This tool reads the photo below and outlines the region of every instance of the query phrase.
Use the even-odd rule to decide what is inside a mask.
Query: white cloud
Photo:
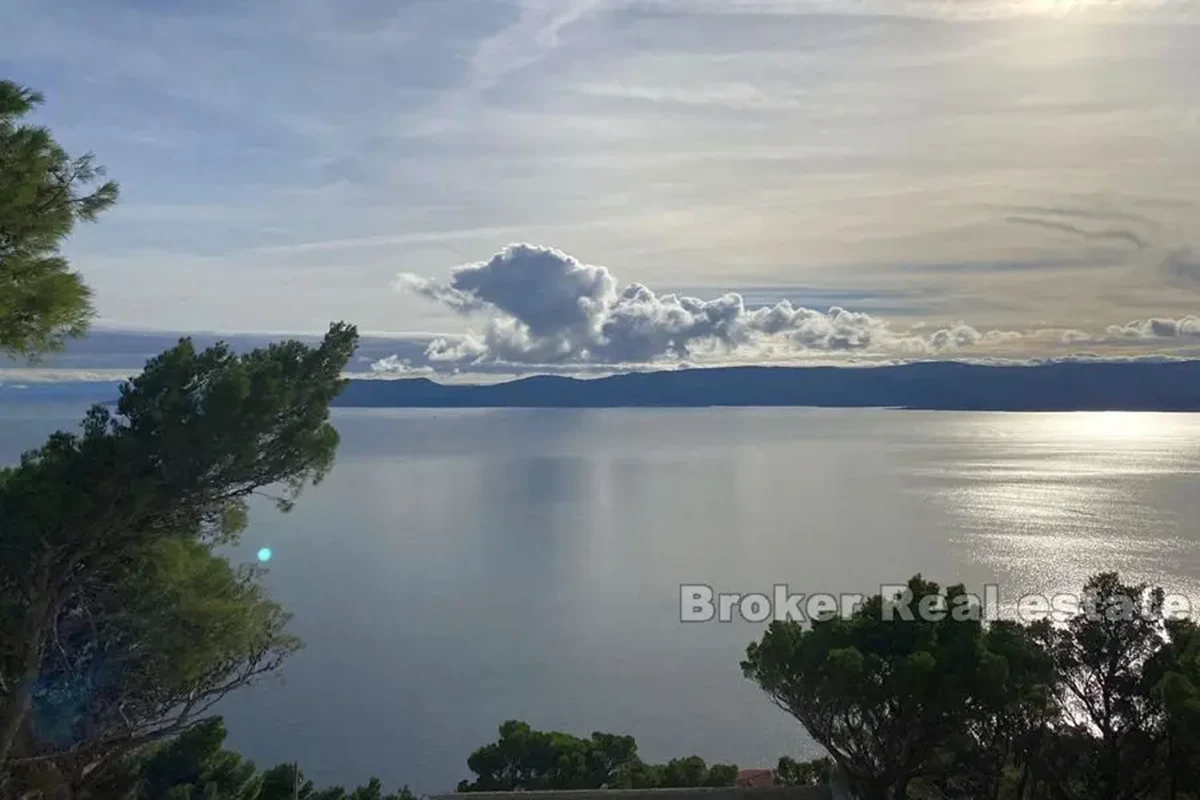
[[[427,365],[415,365],[409,360],[394,354],[377,360],[370,364],[370,369],[372,373],[394,376],[411,377],[434,374],[433,368]]]
[[[1061,342],[1064,344],[1071,344],[1090,340],[1092,338],[1090,334],[1084,331],[1076,329],[1066,329],[1061,332]]]
[[[1168,318],[1152,318],[1132,321],[1121,325],[1111,325],[1106,329],[1108,334],[1115,339],[1136,340],[1169,339],[1200,337],[1200,317],[1189,315],[1178,319]]]
[[[776,91],[744,82],[727,82],[688,86],[653,86],[610,83],[594,83],[580,85],[577,90],[584,94],[599,97],[653,103],[662,103],[732,110],[756,110],[761,111],[793,109],[799,107],[806,92],[794,87],[785,92]]]
[[[486,315],[484,329],[456,338],[440,338],[429,345],[425,356],[434,364],[464,366],[503,363],[526,364],[636,364],[677,361],[703,355],[739,355],[746,358],[775,358],[817,352],[888,352],[935,354],[966,348],[1005,345],[1023,337],[1019,331],[981,331],[961,321],[928,333],[917,329],[897,331],[881,318],[835,306],[825,311],[796,306],[786,299],[769,306],[749,308],[740,294],[730,292],[709,300],[674,294],[660,294],[637,282],[622,285],[606,267],[585,264],[557,249],[513,243],[486,261],[458,267],[444,283],[409,274],[401,275],[396,284],[463,315]]]
[[[561,30],[603,6],[602,0],[521,0],[519,18],[515,23],[481,42],[471,61],[472,73],[468,88],[472,90],[487,89],[509,73],[537,62],[548,52],[558,47]]]

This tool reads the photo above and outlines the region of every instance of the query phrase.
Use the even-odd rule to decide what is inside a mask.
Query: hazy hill
[[[972,410],[1200,410],[1200,361],[1178,362],[1073,362],[1028,366],[993,366],[940,362],[878,367],[745,367],[633,373],[593,379],[540,376],[491,385],[440,384],[424,378],[353,381],[336,404],[344,406],[402,407],[617,407],[780,406],[893,407]]]

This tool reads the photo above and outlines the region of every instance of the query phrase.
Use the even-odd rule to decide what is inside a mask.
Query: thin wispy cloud
[[[1067,222],[1043,218],[1013,215],[1006,217],[1005,221],[1012,224],[1037,227],[1045,229],[1074,235],[1089,241],[1105,241],[1126,242],[1139,249],[1145,249],[1151,245],[1147,240],[1132,230],[1108,228],[1091,229]]]
[[[515,22],[481,42],[470,61],[471,73],[468,88],[476,91],[492,87],[507,74],[534,64],[559,45],[561,32],[570,25],[603,8],[607,0],[520,0],[518,15]]]
[[[708,107],[733,110],[783,110],[797,107],[803,100],[803,92],[795,89],[780,93],[773,93],[745,82],[739,83],[721,83],[687,87],[629,86],[603,83],[582,85],[576,90],[599,97],[639,102],[675,104],[685,106]]]

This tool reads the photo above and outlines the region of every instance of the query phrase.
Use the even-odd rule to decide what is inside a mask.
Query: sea
[[[1078,593],[1088,576],[1108,569],[1200,602],[1200,415],[1148,413],[971,413],[857,409],[499,410],[335,409],[333,419],[342,436],[336,467],[287,514],[257,503],[233,561],[266,560],[268,589],[294,615],[291,629],[307,643],[275,676],[230,696],[221,706],[233,747],[263,766],[294,760],[319,784],[364,782],[371,776],[421,792],[447,791],[470,774],[466,758],[509,718],[580,735],[603,731],[635,735],[643,759],[658,761],[692,754],[745,767],[773,766],[780,756],[810,757],[819,753],[802,728],[742,675],[739,661],[768,623],[743,617],[685,622],[684,593],[699,585],[719,594],[875,594],[918,573],[942,584],[960,583],[996,599],[996,614],[1019,614],[1022,598]],[[0,407],[0,463],[11,463],[55,429],[73,429],[83,408],[11,403]]]

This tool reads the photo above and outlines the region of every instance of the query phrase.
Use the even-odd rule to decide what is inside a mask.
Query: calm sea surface
[[[1076,590],[1090,573],[1109,568],[1200,598],[1200,416],[1115,413],[1025,414],[783,409],[695,410],[536,410],[454,411],[339,410],[334,417],[343,437],[336,468],[287,515],[257,508],[237,559],[271,547],[270,585],[308,646],[273,680],[237,695],[223,707],[235,746],[264,765],[295,759],[320,783],[363,780],[371,774],[422,791],[443,791],[468,774],[465,757],[509,717],[585,735],[595,729],[634,734],[648,760],[692,754],[752,766],[773,764],[779,755],[811,753],[805,734],[740,675],[739,660],[761,625],[678,622],[680,583],[707,583],[719,591],[768,592],[778,582],[799,593],[874,591],[919,572],[940,582],[999,583],[1002,602],[1024,594]],[[54,428],[70,426],[77,408],[0,408],[0,459],[7,463]]]

